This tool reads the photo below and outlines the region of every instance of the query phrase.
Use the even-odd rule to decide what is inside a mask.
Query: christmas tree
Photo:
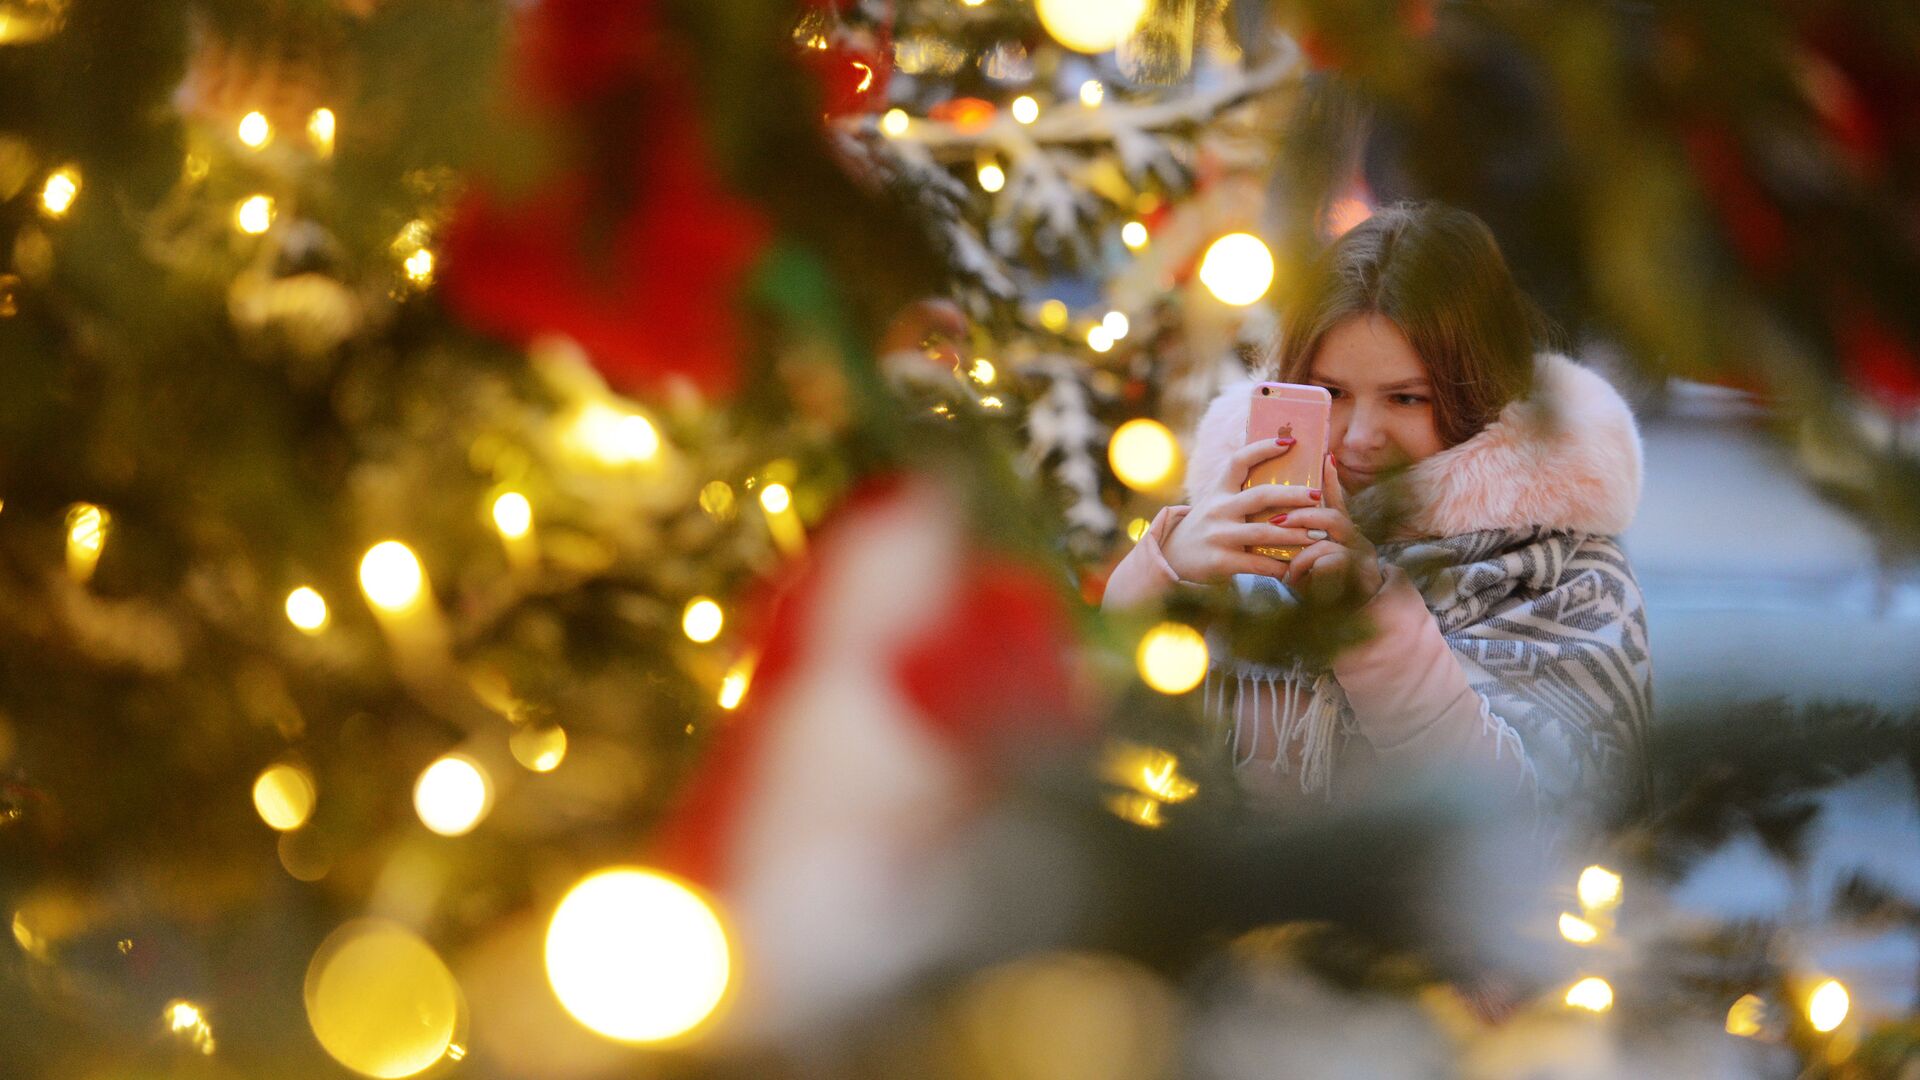
[[[1249,813],[1195,692],[1207,660],[1198,620],[1327,649],[1366,631],[1335,612],[1249,613],[1201,592],[1144,617],[1101,617],[1086,601],[1179,472],[1178,430],[1265,345],[1292,268],[1383,200],[1432,196],[1482,212],[1563,328],[1633,358],[1615,376],[1655,390],[1670,374],[1740,385],[1770,402],[1804,464],[1894,550],[1920,537],[1910,427],[1920,318],[1909,301],[1920,190],[1920,23],[1902,4],[1708,5],[1225,4],[1224,0],[735,0],[274,0],[0,0],[0,915],[0,1076],[818,1075],[1898,1075],[1915,1060],[1920,887],[1913,720],[1858,705],[1662,717],[1651,792],[1599,838],[1549,852],[1471,792],[1401,797],[1297,822]]]

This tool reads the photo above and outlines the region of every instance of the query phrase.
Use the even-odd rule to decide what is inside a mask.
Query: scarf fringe
[[[1274,751],[1268,766],[1276,772],[1292,773],[1291,750],[1297,741],[1300,745],[1299,781],[1303,792],[1329,797],[1337,737],[1344,731],[1340,708],[1330,688],[1331,672],[1310,679],[1298,658],[1288,668],[1209,667],[1201,701],[1207,715],[1224,718],[1228,742],[1236,768],[1252,765],[1262,729],[1272,736]]]

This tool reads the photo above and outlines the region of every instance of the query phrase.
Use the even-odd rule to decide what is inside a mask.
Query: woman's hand
[[[1325,478],[1324,505],[1308,496],[1305,508],[1287,511],[1283,533],[1288,534],[1287,546],[1306,546],[1292,559],[1283,581],[1297,593],[1319,600],[1370,599],[1381,589],[1385,575],[1373,543],[1361,533],[1350,518],[1332,454],[1328,454],[1323,472]]]
[[[1271,516],[1305,498],[1304,489],[1265,483],[1241,490],[1251,469],[1263,461],[1285,454],[1294,446],[1293,438],[1250,443],[1233,453],[1220,473],[1171,532],[1162,548],[1169,565],[1182,580],[1199,583],[1213,583],[1240,572],[1279,578],[1287,572],[1287,562],[1247,550],[1256,546],[1300,546],[1307,543],[1301,531],[1249,519],[1257,515]]]

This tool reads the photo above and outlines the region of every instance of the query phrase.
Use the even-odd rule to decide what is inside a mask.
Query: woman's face
[[[1431,386],[1424,364],[1399,328],[1383,315],[1371,314],[1349,317],[1326,334],[1312,360],[1306,382],[1327,388],[1332,395],[1331,442],[1342,487],[1350,494],[1372,484],[1385,469],[1419,462],[1445,448],[1436,428]]]

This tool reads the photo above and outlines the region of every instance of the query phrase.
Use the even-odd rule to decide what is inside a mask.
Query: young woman
[[[1242,777],[1275,797],[1339,797],[1384,783],[1433,779],[1490,783],[1547,807],[1593,812],[1641,782],[1650,703],[1650,663],[1641,593],[1616,538],[1634,516],[1641,484],[1641,448],[1632,414],[1606,380],[1544,347],[1545,319],[1515,284],[1488,228],[1471,214],[1431,203],[1383,208],[1326,249],[1287,302],[1277,352],[1254,378],[1226,387],[1206,410],[1191,441],[1186,504],[1165,507],[1110,577],[1102,607],[1136,606],[1183,584],[1231,581],[1243,593],[1318,593],[1360,605],[1377,633],[1336,656],[1326,671],[1230,658],[1216,639],[1205,689],[1207,709],[1229,726]],[[1241,490],[1252,466],[1292,448],[1286,440],[1244,446],[1252,387],[1262,379],[1320,385],[1333,396],[1325,491],[1265,484]],[[1301,548],[1289,564],[1248,550],[1255,545]]]

